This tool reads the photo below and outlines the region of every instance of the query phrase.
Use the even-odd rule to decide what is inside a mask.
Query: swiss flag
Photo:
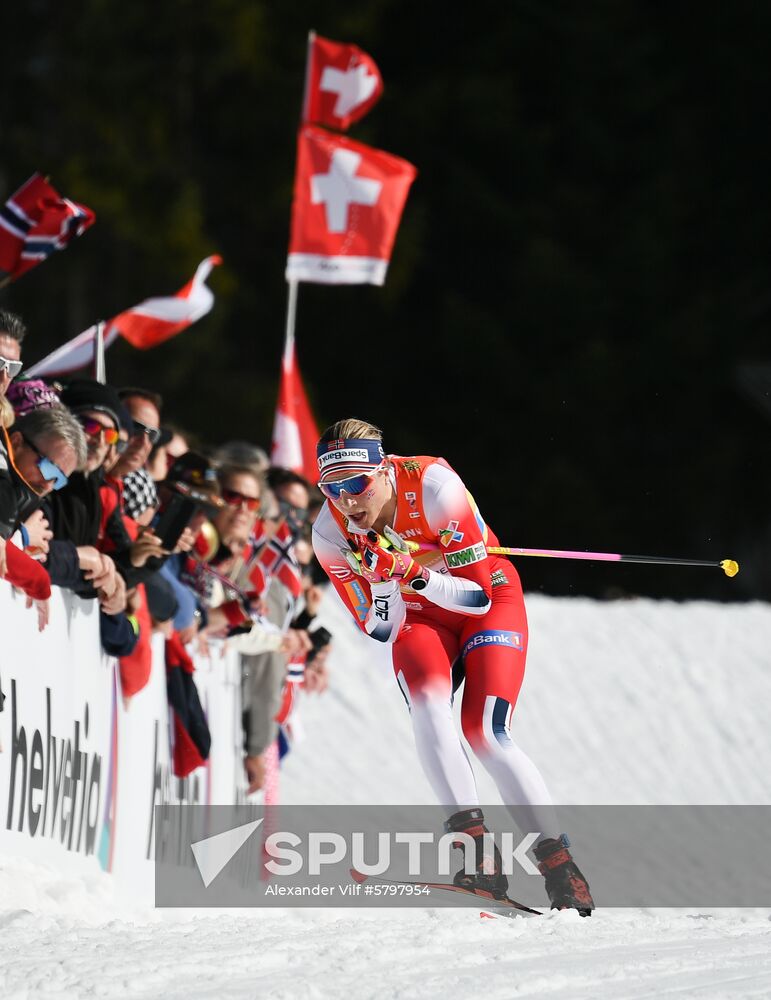
[[[309,53],[303,122],[314,123],[341,130],[347,130],[351,124],[363,117],[379,99],[383,91],[382,78],[377,66],[370,56],[354,45],[336,42],[311,33],[309,41]]]
[[[317,479],[316,444],[319,434],[304,388],[297,360],[293,338],[289,338],[285,347],[279,392],[272,439],[271,461],[273,465],[289,469],[302,475],[312,483]]]
[[[393,155],[310,126],[303,126],[299,133],[289,253],[286,274],[287,280],[335,284],[369,283],[383,285],[404,204],[417,171],[410,163]]]
[[[113,318],[105,325],[103,342],[105,349],[121,334],[135,346],[145,349],[156,345],[180,332],[210,311],[214,301],[213,293],[204,283],[213,267],[221,262],[219,255],[204,259],[194,276],[175,296],[151,298]],[[94,325],[52,352],[25,372],[26,376],[43,376],[50,377],[66,374],[91,365],[94,361],[97,326]]]
[[[40,173],[35,173],[8,200],[0,210],[0,275],[12,282],[48,257],[53,251],[65,249],[73,239],[80,235],[95,222],[95,214],[88,208],[61,196]]]

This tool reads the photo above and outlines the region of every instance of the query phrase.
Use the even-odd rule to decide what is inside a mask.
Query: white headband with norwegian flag
[[[381,441],[369,439],[336,439],[328,442],[320,442],[317,449],[317,456],[319,472],[319,482],[324,482],[334,475],[338,479],[340,471],[353,474],[378,468],[385,459]]]

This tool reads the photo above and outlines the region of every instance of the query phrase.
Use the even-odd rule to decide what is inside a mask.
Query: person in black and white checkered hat
[[[142,468],[128,473],[123,480],[123,495],[125,511],[136,522],[142,524],[148,523],[159,503],[158,495],[154,481],[146,469]]]

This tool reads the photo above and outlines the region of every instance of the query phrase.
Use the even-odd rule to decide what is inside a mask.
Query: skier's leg
[[[432,623],[408,622],[393,647],[393,665],[395,674],[410,711],[418,756],[427,778],[439,802],[453,812],[459,807],[468,807],[479,803],[472,769],[463,747],[453,719],[451,667],[457,652],[457,637],[448,629]]]
[[[560,833],[555,810],[545,782],[534,763],[510,738],[510,721],[523,680],[527,645],[527,624],[521,589],[516,581],[493,590],[493,607],[483,619],[467,623],[461,635],[461,654],[464,658],[465,680],[461,717],[464,734],[478,757],[493,778],[505,803],[522,833],[539,832],[540,837],[534,849],[552,908],[575,908],[585,917],[594,907],[587,882],[572,858],[567,837]]]
[[[524,603],[517,580],[493,589],[493,608],[481,619],[468,619],[461,634],[461,654],[464,658],[465,678],[461,716],[464,735],[482,764],[494,780],[503,800],[523,833],[538,832],[545,838],[558,837],[560,832],[550,794],[541,773],[526,753],[512,740],[510,730],[511,719],[524,676],[528,634]]]
[[[485,838],[484,818],[479,807],[473,772],[456,728],[452,708],[452,665],[457,656],[457,636],[449,629],[438,623],[413,622],[405,626],[393,650],[394,669],[402,692],[410,708],[418,755],[425,773],[440,803],[447,807],[448,819],[444,828],[448,832],[469,834],[475,845],[475,873],[467,875],[464,867],[455,875],[454,884],[483,890],[499,897],[506,896],[507,880],[501,873],[501,857],[496,847],[488,857],[489,845]]]

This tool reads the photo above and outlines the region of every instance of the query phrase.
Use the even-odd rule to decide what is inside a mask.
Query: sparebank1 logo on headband
[[[317,455],[319,472],[323,473],[326,468],[337,465],[360,464],[378,466],[385,458],[381,442],[376,440],[361,439],[345,441],[338,439],[328,443],[326,451],[322,451],[323,444],[318,445]]]
[[[329,465],[344,462],[354,461],[359,462],[369,462],[369,454],[366,449],[343,449],[332,452],[328,452],[318,458],[319,470],[322,471]]]

